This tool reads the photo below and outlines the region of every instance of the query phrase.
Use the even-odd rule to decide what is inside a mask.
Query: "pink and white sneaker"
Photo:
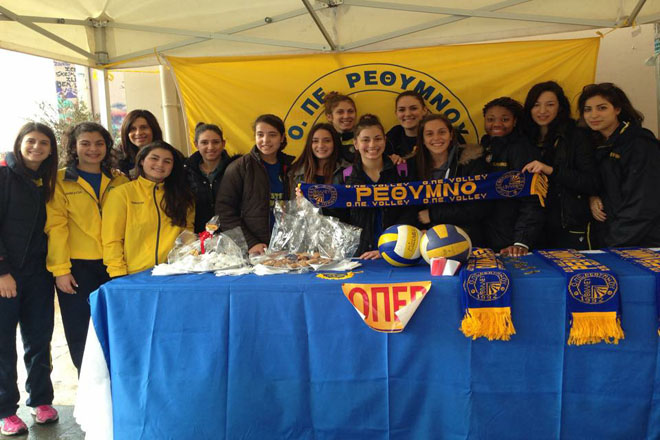
[[[14,436],[24,434],[26,434],[28,431],[27,425],[16,415],[11,416],[7,417],[0,420],[0,434],[7,436]]]
[[[38,424],[44,424],[53,423],[57,421],[59,417],[57,411],[50,405],[41,405],[35,408],[32,408],[31,412],[35,417],[35,422]]]

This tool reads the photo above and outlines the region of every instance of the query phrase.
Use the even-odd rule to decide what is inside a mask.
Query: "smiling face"
[[[153,182],[159,183],[165,180],[172,172],[174,160],[172,153],[168,150],[161,148],[155,148],[149,152],[142,162],[142,167],[145,178]]]
[[[147,145],[153,141],[153,132],[146,119],[142,117],[138,117],[129,127],[129,132],[128,136],[130,141],[139,148],[141,148]]]
[[[195,145],[199,152],[205,162],[214,162],[219,160],[224,150],[225,142],[218,133],[212,130],[207,130],[200,134]]]
[[[107,150],[106,142],[100,132],[83,132],[76,138],[76,150],[78,158],[79,167],[86,169],[99,167],[105,157]]]
[[[352,102],[348,101],[340,101],[330,114],[327,114],[328,121],[333,124],[334,128],[340,133],[352,131],[355,125],[356,119],[356,109]]]
[[[380,127],[376,126],[364,127],[359,133],[357,137],[354,141],[355,148],[359,153],[363,161],[364,160],[373,160],[382,158],[385,148],[386,143],[384,134]]]
[[[326,160],[333,154],[334,150],[333,138],[331,133],[325,129],[319,129],[314,132],[312,137],[312,141],[311,145],[314,156],[319,160]]]
[[[427,121],[423,128],[423,134],[424,144],[434,158],[437,158],[446,156],[451,145],[452,139],[452,134],[445,122],[439,119]]]
[[[417,130],[420,122],[426,113],[426,110],[423,104],[415,96],[401,96],[396,103],[396,116],[402,126],[405,130],[413,132]]]
[[[498,106],[493,106],[488,109],[484,115],[485,125],[485,130],[488,135],[495,137],[506,136],[512,132],[516,124],[516,120],[511,111],[504,107]]]
[[[264,122],[258,122],[255,127],[255,142],[257,147],[260,152],[262,159],[266,161],[275,159],[283,141],[283,135],[273,126]]]
[[[550,91],[546,91],[541,93],[530,112],[532,118],[535,123],[541,127],[546,127],[554,121],[557,116],[559,109],[558,99],[555,93]]]
[[[47,159],[51,152],[51,146],[50,139],[43,133],[37,131],[33,131],[26,134],[21,141],[20,152],[26,167],[33,170],[37,170],[43,161]]]
[[[586,100],[582,110],[584,119],[587,124],[592,130],[597,131],[607,138],[612,134],[619,124],[618,116],[620,113],[621,109],[615,107],[603,97],[598,94]]]

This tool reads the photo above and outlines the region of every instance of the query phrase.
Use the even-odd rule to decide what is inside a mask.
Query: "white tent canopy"
[[[369,51],[494,40],[581,30],[620,27],[660,21],[660,1],[654,0],[444,0],[400,0],[391,2],[372,0],[254,0],[242,2],[223,0],[164,0],[137,2],[126,0],[96,0],[49,2],[37,0],[3,0],[0,6],[0,47],[8,49],[94,67],[126,67],[158,64],[157,54],[180,56],[234,56],[343,51]]]

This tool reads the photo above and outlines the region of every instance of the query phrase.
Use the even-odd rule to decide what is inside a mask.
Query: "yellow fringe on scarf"
[[[532,178],[530,193],[539,197],[540,204],[545,208],[545,198],[547,197],[548,185],[548,178],[543,174],[534,174]]]
[[[469,308],[466,313],[462,321],[460,329],[466,336],[475,339],[479,337],[485,337],[489,340],[498,340],[509,341],[512,335],[516,333],[512,320],[510,307],[502,307],[498,308]]]
[[[625,336],[618,318],[616,312],[576,312],[572,314],[572,323],[568,340],[568,345],[577,345],[594,344],[602,342],[618,344],[619,340],[624,338]]]

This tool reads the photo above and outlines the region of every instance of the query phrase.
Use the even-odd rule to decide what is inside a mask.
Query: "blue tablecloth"
[[[458,329],[461,315],[459,277],[430,277],[428,266],[393,268],[381,261],[364,263],[363,270],[348,281],[322,280],[313,274],[295,275],[216,277],[210,274],[164,277],[153,277],[147,272],[111,281],[90,297],[93,321],[108,364],[111,379],[115,438],[120,439],[416,439],[625,439],[660,438],[658,343],[654,291],[655,279],[643,270],[606,253],[591,256],[610,266],[619,276],[622,300],[622,324],[627,337],[618,345],[566,346],[565,278],[534,254],[522,260],[538,268],[539,273],[526,273],[507,264],[513,279],[513,318],[517,333],[510,342],[467,339]],[[431,280],[434,284],[403,333],[379,334],[366,326],[341,291],[341,282],[374,283]]]

